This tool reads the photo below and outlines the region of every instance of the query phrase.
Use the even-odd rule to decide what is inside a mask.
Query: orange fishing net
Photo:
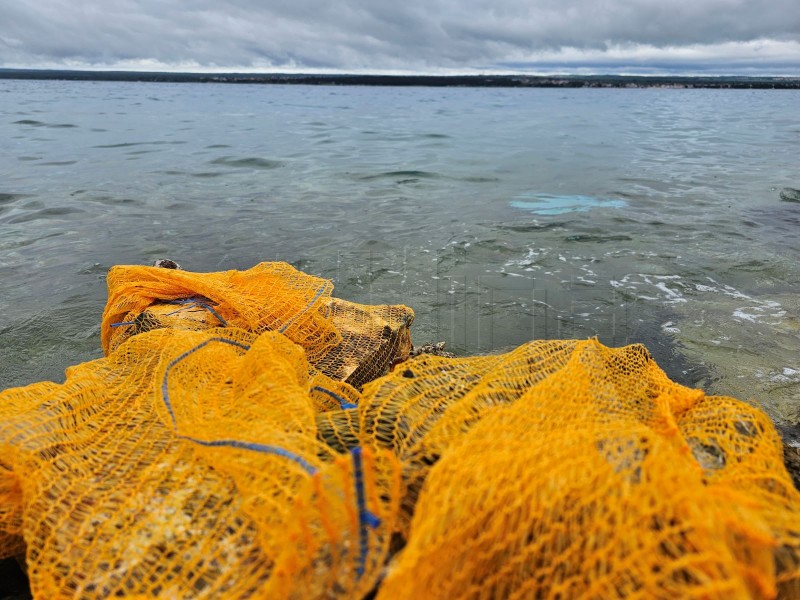
[[[41,383],[0,393],[0,558],[24,553],[34,597],[47,599],[121,596],[179,598],[405,598],[675,598],[800,598],[800,499],[782,463],[782,444],[769,419],[756,408],[729,398],[707,396],[670,382],[641,345],[611,350],[594,341],[533,341],[508,354],[460,359],[421,356],[391,367],[409,356],[412,313],[407,307],[366,307],[330,298],[331,284],[282,264],[262,264],[248,271],[204,274],[144,267],[117,267],[109,274],[109,301],[103,321],[105,358],[69,368],[65,384]]]
[[[408,490],[402,504],[409,519],[408,544],[393,564],[378,598],[745,598],[800,597],[800,499],[783,466],[780,438],[764,413],[731,398],[711,397],[670,382],[641,345],[611,350],[594,341],[531,343],[505,356],[453,361],[434,357],[412,362],[405,371],[370,385],[361,404],[366,429],[378,447],[391,446],[399,456]],[[389,419],[399,424],[385,429],[370,426]]]
[[[394,360],[407,358],[411,347],[409,327],[413,321],[413,311],[404,306],[365,306],[330,297],[334,285],[329,281],[308,275],[285,263],[262,263],[246,271],[231,271],[202,274],[170,269],[128,266],[111,268],[108,277],[109,299],[103,316],[101,340],[107,354],[132,336],[159,328],[202,330],[223,327],[240,328],[254,333],[277,331],[303,348],[308,362],[319,371],[357,386],[386,373]]]

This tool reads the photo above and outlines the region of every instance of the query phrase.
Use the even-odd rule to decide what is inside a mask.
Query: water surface
[[[46,379],[62,380],[65,366],[99,356],[99,321],[105,299],[104,273],[113,264],[145,264],[166,256],[195,271],[247,268],[262,260],[282,260],[335,281],[337,295],[356,301],[405,303],[416,309],[415,341],[445,340],[459,354],[497,351],[537,338],[598,336],[605,344],[648,343],[673,376],[693,385],[759,402],[778,420],[797,420],[800,401],[800,243],[800,204],[780,201],[781,188],[800,188],[800,116],[797,91],[399,88],[30,81],[0,80],[0,339],[0,389]]]

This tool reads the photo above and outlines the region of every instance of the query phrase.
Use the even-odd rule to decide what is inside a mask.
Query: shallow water
[[[104,274],[111,265],[171,257],[192,271],[246,268],[262,260],[285,260],[305,270],[335,279],[337,296],[363,302],[403,302],[416,309],[415,341],[445,340],[458,354],[498,351],[535,338],[599,336],[608,345],[645,341],[674,378],[715,391],[760,402],[777,420],[797,420],[800,403],[800,243],[800,204],[781,201],[780,189],[800,187],[800,97],[793,91],[401,88],[23,81],[0,80],[0,311],[0,389],[43,379],[62,379],[65,366],[99,356],[99,322],[105,298]]]

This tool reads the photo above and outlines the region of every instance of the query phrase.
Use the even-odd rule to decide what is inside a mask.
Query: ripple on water
[[[6,205],[11,204],[17,200],[27,197],[28,196],[24,194],[12,193],[0,193],[0,205]]]
[[[460,181],[471,183],[495,183],[500,181],[499,177],[487,176],[465,176],[454,178]]]
[[[190,174],[191,177],[204,179],[207,178],[214,178],[223,176],[227,173],[221,172],[216,172],[210,171],[208,172],[198,172]]]
[[[532,221],[534,222],[515,224],[508,224],[502,223],[495,226],[499,229],[522,233],[527,233],[538,232],[553,229],[562,228],[568,225],[570,221],[550,221],[544,222]]]
[[[374,174],[360,175],[355,177],[357,180],[366,181],[385,179],[398,179],[402,180],[415,179],[437,179],[442,177],[441,173],[419,170],[396,170],[394,171],[387,171]]]
[[[67,128],[75,128],[78,126],[70,123],[56,124],[48,123],[36,120],[28,119],[21,119],[23,120],[14,121],[13,124],[30,126],[35,127],[42,127],[62,129]]]
[[[105,144],[92,146],[92,148],[103,149],[108,149],[123,148],[146,145],[177,145],[186,144],[186,141],[178,140],[159,140],[157,141],[133,142],[126,142],[110,144]]]
[[[87,202],[109,206],[134,206],[141,207],[146,206],[146,202],[139,198],[119,197],[108,195],[98,195],[81,198],[83,202]],[[73,195],[84,192],[80,190],[72,194]]]
[[[160,152],[162,151],[159,149],[144,149],[142,150],[135,150],[127,152],[124,154],[131,156],[135,156],[153,153]]]
[[[61,219],[65,220],[80,219],[88,212],[78,208],[65,206],[63,207],[56,207],[46,208],[22,214],[8,219],[6,223],[15,224],[34,221],[44,219],[48,219],[57,220]]]
[[[17,385],[24,385],[38,380],[64,381],[64,370],[62,361],[66,360],[68,364],[75,364],[100,357],[102,353],[97,342],[99,335],[99,325],[96,314],[97,303],[75,298],[71,298],[60,307],[43,311],[0,330],[0,389]],[[63,340],[70,340],[66,345]]]
[[[566,236],[564,241],[575,242],[594,242],[601,243],[623,241],[630,241],[634,238],[626,235],[606,235],[584,234],[576,234],[574,235]]]
[[[800,205],[782,203],[778,205],[749,210],[745,214],[745,218],[739,222],[750,229],[758,229],[757,238],[779,254],[784,254],[800,255],[800,251],[797,244],[786,243],[786,240],[794,239],[800,227]]]
[[[239,158],[228,156],[225,156],[209,161],[209,164],[219,165],[228,167],[239,168],[272,169],[283,167],[285,163],[281,161],[257,157],[247,157]]]

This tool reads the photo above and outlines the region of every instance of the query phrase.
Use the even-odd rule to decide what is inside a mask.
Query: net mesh
[[[103,320],[104,358],[70,368],[64,385],[46,382],[0,392],[0,557],[24,554],[34,597],[295,598],[514,598],[749,598],[800,597],[800,497],[784,467],[781,441],[767,415],[745,403],[671,383],[641,345],[612,349],[593,341],[532,341],[507,354],[471,358],[409,357],[412,313],[407,307],[367,307],[331,298],[331,283],[299,272],[285,264],[265,263],[247,271],[204,274],[144,267],[117,267],[109,275],[109,301]]]
[[[104,350],[109,353],[130,337],[156,329],[167,328],[200,331],[223,327],[234,327],[255,333],[277,331],[304,349],[307,361],[317,370],[334,378],[358,386],[386,373],[393,362],[408,358],[411,345],[409,330],[415,314],[406,306],[365,306],[330,297],[334,285],[329,281],[302,273],[286,263],[261,263],[248,270],[203,274],[155,267],[123,266],[111,268],[108,277],[109,298],[103,317],[101,335]]]
[[[178,270],[133,266],[113,267],[108,274],[108,302],[102,319],[101,340],[106,353],[116,348],[130,336],[162,326],[175,326],[186,329],[205,329],[212,326],[230,326],[257,333],[276,330],[305,349],[308,360],[313,362],[342,340],[327,315],[332,282],[302,273],[285,263],[261,263],[248,270],[200,274]],[[167,323],[160,325],[158,316],[167,316]],[[154,313],[151,307],[167,304]]]
[[[711,397],[670,382],[641,346],[613,349],[588,341],[565,343],[532,343],[502,357],[469,360],[469,372],[477,377],[466,385],[460,376],[454,391],[452,361],[430,357],[364,391],[382,399],[380,411],[398,407],[388,432],[375,428],[374,438],[397,449],[408,486],[419,487],[406,545],[381,588],[380,598],[558,597],[623,598],[710,598],[800,596],[798,496],[783,466],[780,440],[765,414],[731,398]],[[432,403],[425,389],[447,391]]]
[[[64,386],[37,385],[2,394],[3,447],[16,449],[2,474],[18,486],[2,502],[17,508],[8,518],[5,553],[17,550],[20,536],[25,540],[33,594],[42,598],[107,596],[133,594],[170,597],[251,597],[321,597],[333,592],[358,596],[372,589],[383,562],[397,510],[398,464],[390,454],[359,448],[339,454],[317,439],[314,405],[309,394],[309,377],[302,349],[274,331],[257,336],[234,328],[208,333],[161,329],[132,337],[109,357],[72,368]]]

